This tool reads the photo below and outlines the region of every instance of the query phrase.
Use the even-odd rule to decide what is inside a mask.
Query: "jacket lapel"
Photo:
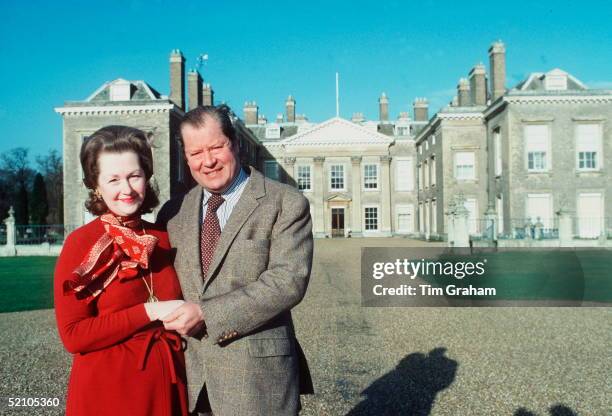
[[[188,194],[182,208],[184,212],[181,217],[185,219],[180,226],[181,234],[180,241],[182,241],[184,255],[183,256],[183,261],[186,266],[186,270],[193,271],[189,273],[187,278],[182,282],[189,290],[198,296],[202,293],[202,284],[203,282],[201,268],[200,239],[200,224],[201,208],[202,188],[196,185]]]
[[[222,232],[206,276],[203,291],[205,291],[213,278],[217,269],[220,265],[236,236],[247,220],[260,203],[257,200],[265,195],[265,189],[263,176],[251,166],[250,170],[251,174],[248,182],[240,198],[232,211]]]

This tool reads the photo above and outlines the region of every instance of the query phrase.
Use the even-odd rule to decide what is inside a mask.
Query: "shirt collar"
[[[234,179],[230,186],[224,191],[220,195],[226,200],[232,196],[239,189],[241,184],[245,182],[248,178],[247,172],[241,167],[238,174]],[[206,205],[211,194],[207,189],[203,188],[203,205]]]

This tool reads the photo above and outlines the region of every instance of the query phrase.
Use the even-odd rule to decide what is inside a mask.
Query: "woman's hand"
[[[181,306],[185,302],[182,300],[172,300],[168,301],[150,302],[144,304],[146,312],[148,316],[151,321],[160,320],[164,319],[168,315]]]

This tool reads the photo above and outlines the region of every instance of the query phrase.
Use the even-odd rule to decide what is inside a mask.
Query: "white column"
[[[381,172],[381,176],[380,180],[381,190],[381,207],[382,217],[381,232],[386,235],[391,236],[391,209],[390,184],[391,186],[390,177],[390,168],[391,156],[380,156]]]
[[[315,216],[313,227],[315,237],[325,237],[324,199],[325,191],[325,184],[324,157],[314,157],[314,194],[315,208],[314,212]]]
[[[351,227],[352,236],[361,236],[362,232],[362,223],[361,190],[361,165],[362,157],[358,156],[351,157],[352,171],[352,193],[351,222],[350,229]]]
[[[283,160],[283,164],[282,166],[285,172],[285,177],[283,182],[289,184],[293,185],[297,187],[297,181],[293,178],[295,178],[294,167],[296,159],[295,157],[285,157]]]

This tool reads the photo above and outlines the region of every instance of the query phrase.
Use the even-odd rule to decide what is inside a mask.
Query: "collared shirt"
[[[216,212],[221,230],[223,229],[234,208],[243,192],[250,177],[244,169],[241,167],[238,174],[232,183],[225,191],[220,194],[223,197],[224,201],[217,210]],[[203,190],[202,207],[202,216],[201,220],[203,224],[206,215],[208,201],[211,195],[209,191],[204,188]]]

